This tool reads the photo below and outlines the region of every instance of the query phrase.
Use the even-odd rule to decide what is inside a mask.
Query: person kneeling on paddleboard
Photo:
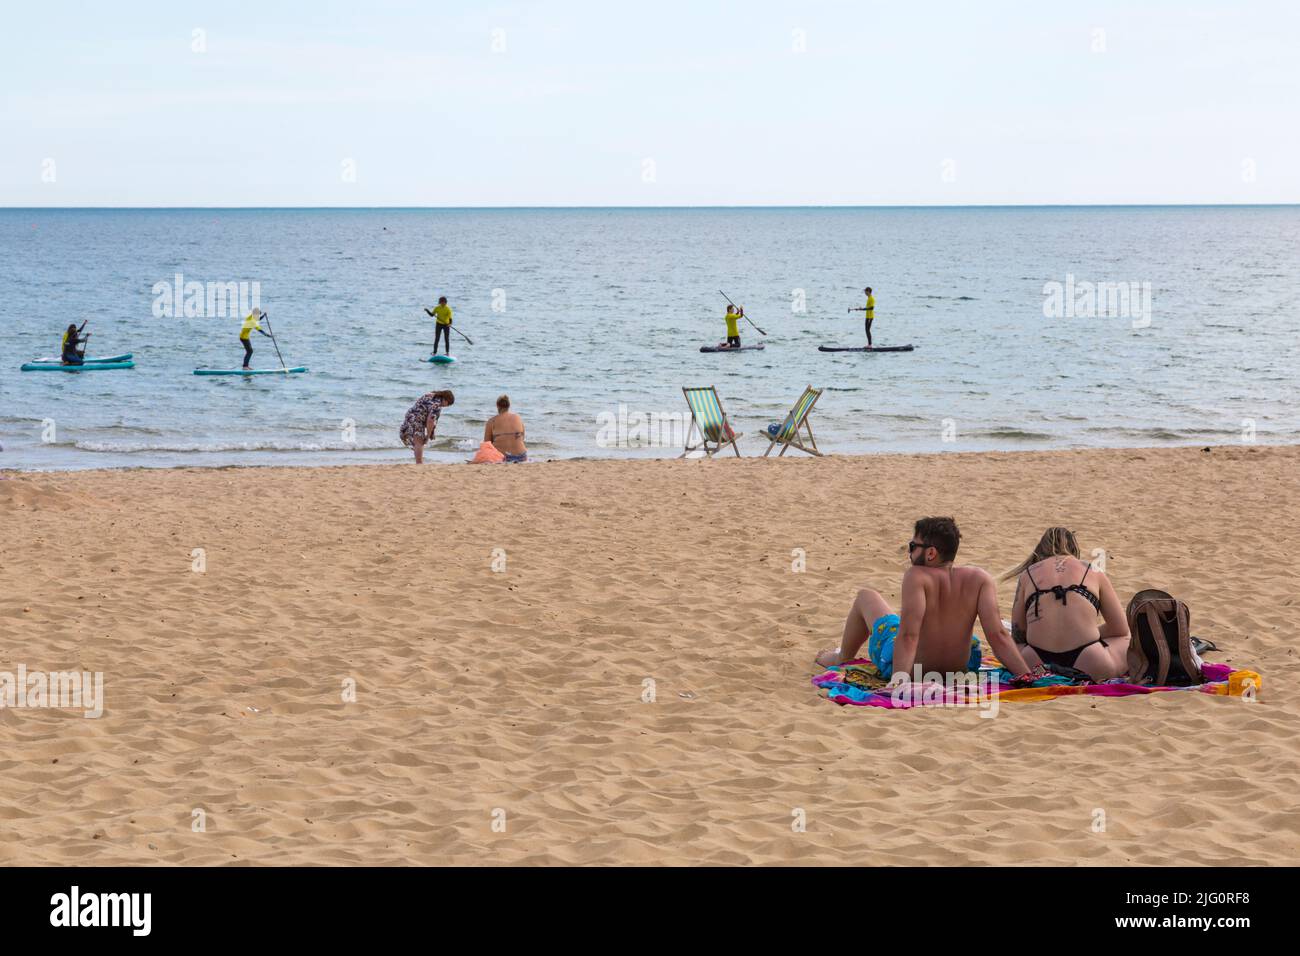
[[[422,464],[424,444],[433,440],[442,408],[454,404],[454,395],[449,389],[427,393],[417,400],[408,411],[399,430],[399,437],[404,445],[413,449],[416,464]]]
[[[244,319],[239,337],[245,351],[244,361],[242,367],[246,369],[250,368],[250,362],[253,352],[250,339],[252,331],[256,331],[265,336],[269,337],[265,331],[260,327],[259,319],[267,314],[259,308],[254,308],[250,314]]]
[[[66,365],[84,365],[85,344],[90,335],[80,335],[89,320],[85,320],[79,328],[73,322],[69,325],[62,338],[61,355],[61,362]]]
[[[726,346],[733,348],[741,348],[741,343],[738,325],[739,319],[744,316],[743,306],[739,307],[729,304],[726,311],[725,318],[727,330]]]
[[[850,309],[849,311],[864,311],[865,329],[869,348],[873,347],[871,330],[874,318],[875,301],[871,286],[864,289],[866,297],[866,302],[865,307],[861,308]]]
[[[433,350],[435,356],[438,352],[438,344],[441,339],[445,339],[445,353],[450,356],[450,332],[453,319],[453,314],[445,296],[439,298],[438,303],[433,310],[425,309],[426,313],[435,319],[435,340]]]

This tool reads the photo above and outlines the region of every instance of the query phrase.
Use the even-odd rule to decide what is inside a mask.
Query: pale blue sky
[[[50,2],[6,5],[0,44],[4,86],[0,205],[620,205],[1300,202],[1300,4],[1292,2],[906,2],[730,0],[683,2],[364,2]],[[194,30],[203,30],[207,52],[194,52]],[[494,30],[504,31],[505,51],[493,53]]]

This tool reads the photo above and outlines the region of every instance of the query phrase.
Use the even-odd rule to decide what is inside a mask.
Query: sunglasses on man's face
[[[915,549],[920,548],[924,549],[931,546],[920,542],[910,541],[908,545],[908,550],[909,556]]]

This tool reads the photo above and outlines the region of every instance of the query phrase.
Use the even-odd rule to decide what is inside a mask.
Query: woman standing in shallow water
[[[404,445],[413,449],[416,464],[422,464],[424,445],[433,439],[442,408],[454,404],[454,395],[449,389],[427,393],[417,400],[407,412],[399,432],[401,440]]]

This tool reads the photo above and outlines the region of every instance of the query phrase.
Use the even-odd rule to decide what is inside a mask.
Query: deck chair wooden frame
[[[778,457],[783,456],[789,449],[793,448],[818,457],[824,456],[817,448],[809,417],[822,393],[822,389],[816,389],[809,385],[791,409],[775,436],[768,435],[770,444],[762,456],[766,458],[777,445],[782,445]]]
[[[742,435],[731,428],[714,386],[689,388],[683,387],[683,393],[691,413],[691,421],[685,437],[685,450],[678,458],[684,458],[693,452],[702,450],[709,459],[729,445],[733,448],[737,457],[741,457],[737,442]],[[699,436],[699,444],[692,444],[692,432]]]

